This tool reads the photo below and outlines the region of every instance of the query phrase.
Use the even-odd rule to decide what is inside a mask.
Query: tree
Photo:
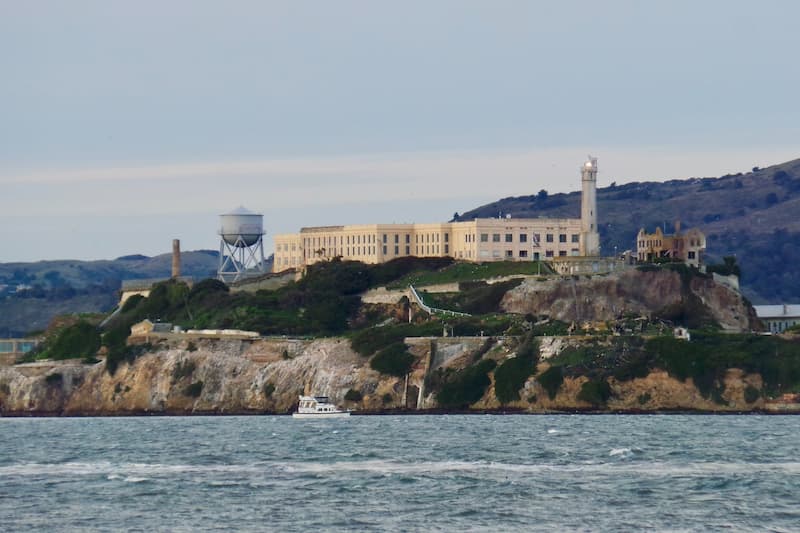
[[[542,189],[537,194],[537,199],[541,201],[543,201],[547,200],[548,196],[548,192],[546,190]]]
[[[772,192],[771,192],[765,198],[767,205],[771,206],[777,204],[779,200],[776,193]]]

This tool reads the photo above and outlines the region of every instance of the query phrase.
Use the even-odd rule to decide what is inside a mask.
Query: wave
[[[561,464],[555,463],[509,463],[482,461],[433,461],[405,462],[389,460],[372,459],[356,461],[315,462],[281,462],[209,465],[205,464],[118,463],[104,462],[80,462],[53,464],[43,463],[28,463],[0,466],[0,478],[23,477],[64,477],[101,476],[110,481],[135,482],[186,475],[241,476],[287,474],[335,475],[360,472],[387,475],[432,475],[453,473],[478,474],[495,472],[504,474],[515,473],[527,475],[543,473],[578,473],[607,474],[623,473],[657,477],[683,476],[690,477],[708,477],[729,475],[776,474],[800,475],[800,462],[760,463],[738,462],[668,462],[648,461],[626,462],[592,462]],[[614,459],[636,453],[627,448],[614,448],[609,454]]]

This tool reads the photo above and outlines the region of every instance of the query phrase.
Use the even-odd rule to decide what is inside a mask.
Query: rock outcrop
[[[724,285],[715,282],[712,277],[692,276],[687,278],[678,272],[666,270],[643,271],[632,269],[623,272],[591,276],[570,276],[545,280],[527,279],[506,294],[501,304],[503,310],[510,313],[544,315],[566,322],[577,322],[588,321],[597,322],[617,319],[626,314],[649,316],[660,310],[685,304],[690,298],[704,306],[716,322],[724,329],[730,331],[750,331],[759,329],[759,323],[752,308],[739,293]]]

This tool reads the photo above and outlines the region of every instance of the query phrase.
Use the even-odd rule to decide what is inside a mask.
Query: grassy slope
[[[605,254],[635,248],[636,233],[643,227],[652,232],[656,226],[665,226],[672,233],[674,220],[681,220],[683,228],[697,227],[707,234],[709,259],[716,262],[724,255],[736,255],[743,271],[742,282],[744,293],[755,303],[800,301],[800,270],[785,268],[800,263],[800,203],[800,159],[752,172],[713,178],[693,178],[663,182],[637,182],[598,189],[598,206],[602,248]],[[503,199],[465,213],[460,218],[467,221],[475,217],[495,216],[499,211],[518,217],[578,217],[580,212],[580,193],[550,195],[545,201],[534,195]],[[614,182],[614,176],[600,177],[603,183]]]

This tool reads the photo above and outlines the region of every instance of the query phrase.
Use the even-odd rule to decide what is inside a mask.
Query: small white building
[[[776,305],[755,305],[753,306],[759,319],[767,326],[768,331],[772,333],[782,333],[787,329],[795,325],[800,324],[800,304],[780,304]]]

